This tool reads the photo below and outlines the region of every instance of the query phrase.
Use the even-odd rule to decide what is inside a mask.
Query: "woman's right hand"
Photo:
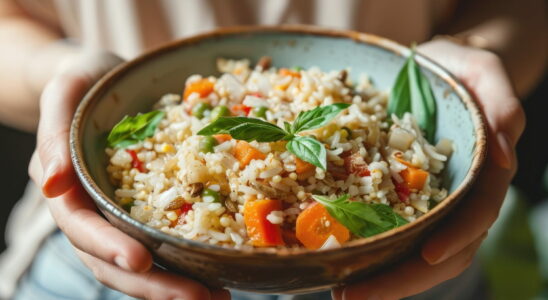
[[[68,142],[72,116],[78,104],[86,92],[97,79],[121,61],[118,57],[104,52],[100,52],[80,54],[63,63],[62,71],[48,83],[42,94],[40,102],[40,118],[37,141],[37,146],[29,167],[29,175],[42,189],[50,210],[57,224],[69,239],[81,259],[92,271],[98,281],[112,288],[134,297],[150,299],[230,299],[229,293],[225,290],[212,291],[196,281],[160,270],[152,266],[152,256],[144,246],[116,228],[97,213],[97,208],[80,184],[75,174],[71,161]]]

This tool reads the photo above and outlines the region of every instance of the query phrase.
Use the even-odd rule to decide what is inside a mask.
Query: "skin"
[[[68,132],[73,111],[83,94],[96,79],[120,61],[111,55],[103,53],[82,55],[76,47],[53,43],[62,36],[55,26],[31,18],[10,0],[0,1],[0,83],[0,120],[5,124],[31,131],[36,129],[40,102],[40,124],[38,128],[38,146],[29,167],[30,175],[41,187],[51,212],[59,226],[71,241],[81,259],[93,272],[98,280],[106,285],[136,297],[151,299],[229,299],[228,291],[212,291],[192,280],[154,269],[150,253],[139,243],[112,226],[97,214],[94,204],[78,183],[71,164],[68,147]],[[442,39],[420,45],[418,51],[440,63],[456,75],[472,92],[483,110],[489,125],[489,152],[488,161],[470,195],[444,225],[426,241],[420,254],[373,279],[333,291],[334,299],[397,299],[419,293],[459,274],[466,269],[489,228],[496,219],[507,188],[516,170],[515,146],[524,128],[525,120],[517,95],[524,96],[540,77],[546,60],[545,11],[541,0],[483,1],[464,1],[465,11],[446,29],[448,33],[465,32],[479,35],[490,41],[490,52],[460,45]]]

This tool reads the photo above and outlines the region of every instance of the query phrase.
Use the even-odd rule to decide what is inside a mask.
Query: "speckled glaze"
[[[170,236],[134,220],[112,200],[114,188],[109,182],[105,167],[108,161],[104,151],[106,134],[124,115],[147,111],[165,93],[182,93],[185,78],[192,74],[216,74],[215,61],[216,57],[237,58],[249,58],[254,61],[264,55],[272,56],[274,66],[317,66],[326,71],[350,67],[355,80],[360,73],[367,73],[378,88],[389,90],[410,49],[391,41],[371,35],[346,31],[336,31],[300,26],[244,27],[224,29],[173,42],[116,68],[100,80],[87,94],[78,108],[73,121],[70,139],[72,159],[81,182],[109,221],[124,232],[142,242],[154,254],[156,263],[161,267],[190,276],[212,286],[220,286],[264,293],[298,293],[320,290],[358,280],[397,262],[413,252],[422,240],[457,203],[463,197],[478,175],[486,153],[486,130],[480,111],[465,88],[445,69],[419,54],[416,59],[431,82],[438,106],[437,137],[445,137],[454,141],[456,149],[446,168],[444,185],[450,192],[448,198],[415,222],[372,237],[353,241],[338,249],[314,252],[303,249],[255,249],[251,251],[228,249]]]

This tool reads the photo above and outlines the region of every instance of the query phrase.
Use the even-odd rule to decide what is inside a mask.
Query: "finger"
[[[152,257],[145,247],[137,241],[123,233],[97,214],[95,205],[80,185],[76,185],[62,196],[57,198],[46,200],[59,227],[66,235],[74,246],[79,249],[102,260],[119,266],[124,269],[139,272],[143,272],[150,269],[152,265]]]
[[[38,187],[43,176],[42,172],[42,168],[37,151],[34,151],[32,155],[31,160],[29,164],[28,171],[30,177],[34,182]]]
[[[83,76],[69,75],[62,75],[57,77],[48,83],[41,97],[41,104],[40,106],[41,114],[37,136],[37,149],[44,172],[42,181],[42,191],[46,197],[54,197],[60,195],[66,191],[77,181],[74,172],[70,159],[69,144],[68,146],[70,126],[73,113],[77,105],[90,85],[92,83]]]
[[[133,297],[148,299],[185,299],[189,300],[226,299],[230,298],[226,291],[217,291],[213,294],[204,286],[193,280],[154,268],[145,273],[134,273],[123,270],[81,251],[77,250],[77,254],[82,260],[92,271],[97,280],[107,286]]]
[[[434,232],[424,245],[422,249],[422,255],[425,260],[431,264],[437,264],[447,259],[460,251],[466,246],[479,237],[484,232],[488,230],[497,218],[508,187],[513,176],[513,172],[501,167],[492,160],[489,160],[480,175],[476,184],[472,189],[466,198],[449,217],[440,230]]]
[[[403,263],[392,270],[363,283],[354,284],[346,287],[343,292],[343,300],[368,299],[381,299],[385,300],[394,299],[399,299],[417,294],[445,281],[455,277],[468,268],[476,252],[485,236],[481,236],[456,255],[442,264],[431,266],[419,257],[417,257]]]
[[[337,287],[332,289],[331,294],[333,300],[342,300],[343,298],[343,292],[344,288],[342,287]]]

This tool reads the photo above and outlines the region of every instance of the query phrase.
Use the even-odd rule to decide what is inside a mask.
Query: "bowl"
[[[318,251],[302,249],[281,249],[261,248],[244,251],[216,246],[171,236],[134,220],[113,201],[114,189],[105,170],[108,158],[105,153],[106,135],[123,116],[147,111],[165,93],[182,93],[185,78],[192,74],[217,74],[215,62],[216,57],[235,58],[249,58],[255,62],[263,55],[271,56],[275,66],[317,66],[326,71],[351,67],[351,75],[356,76],[366,72],[378,89],[389,90],[410,49],[384,38],[350,31],[337,31],[305,26],[280,26],[276,27],[242,27],[223,29],[175,41],[117,67],[97,82],[84,97],[75,114],[70,135],[70,146],[73,163],[80,180],[103,214],[114,226],[143,243],[154,255],[155,263],[161,267],[196,279],[212,287],[225,287],[263,293],[297,293],[317,291],[359,280],[403,259],[417,248],[423,239],[454,207],[472,185],[480,170],[486,153],[486,129],[480,111],[468,92],[446,69],[418,54],[416,59],[431,84],[438,107],[437,138],[444,137],[453,140],[456,148],[443,173],[444,185],[449,191],[448,197],[433,209],[413,222],[375,236],[352,241],[337,249]]]

